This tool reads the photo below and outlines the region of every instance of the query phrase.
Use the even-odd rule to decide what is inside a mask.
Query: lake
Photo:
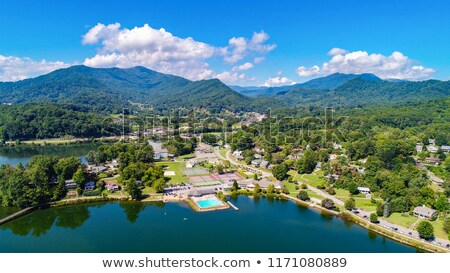
[[[41,146],[36,146],[26,145],[11,147],[0,147],[0,165],[8,164],[15,167],[17,163],[21,163],[24,165],[29,161],[32,156],[39,155],[66,157],[72,156],[79,157],[83,163],[87,163],[85,159],[87,153],[91,150],[95,150],[100,144],[88,143],[83,143],[81,144],[55,145]]]
[[[241,210],[237,211],[232,209],[201,213],[194,212],[186,203],[153,203],[123,202],[87,204],[39,210],[0,226],[0,252],[154,252],[317,252],[383,252],[416,252],[416,249],[403,245],[332,216],[326,216],[315,210],[302,207],[291,201],[262,198],[255,199],[242,196],[230,200]]]

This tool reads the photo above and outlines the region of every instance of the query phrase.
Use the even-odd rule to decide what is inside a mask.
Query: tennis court
[[[231,180],[235,180],[238,181],[243,180],[243,177],[237,173],[226,173],[224,174],[215,174],[216,178],[224,182],[227,182]]]
[[[189,182],[193,185],[197,187],[198,186],[209,186],[216,185],[220,184],[220,180],[219,182],[218,179],[212,175],[207,175],[209,176],[190,176],[189,178]]]
[[[201,176],[209,174],[209,170],[205,168],[200,167],[197,167],[193,168],[188,168],[183,171],[183,174],[187,176]]]

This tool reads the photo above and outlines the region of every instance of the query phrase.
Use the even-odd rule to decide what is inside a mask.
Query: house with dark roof
[[[79,186],[77,184],[74,180],[70,179],[72,180],[66,180],[65,183],[65,188],[68,189],[75,189]]]
[[[425,206],[414,207],[413,213],[414,215],[420,218],[431,219],[437,215],[437,214],[436,210],[429,208]]]
[[[86,191],[90,191],[94,190],[96,185],[95,186],[95,182],[91,181],[90,181],[86,183],[84,189]]]

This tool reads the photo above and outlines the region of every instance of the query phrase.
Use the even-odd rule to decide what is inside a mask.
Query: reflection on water
[[[54,226],[74,229],[82,226],[86,220],[88,220],[90,214],[87,206],[72,206],[70,207],[46,209],[41,209],[1,226],[1,230],[9,229],[16,235],[25,236],[30,235],[37,237],[44,235]]]
[[[130,222],[131,223],[135,223],[139,216],[139,213],[145,209],[144,204],[141,202],[132,202],[126,203],[122,202],[124,203],[120,203],[120,207],[124,210],[126,217]]]
[[[0,147],[0,165],[4,164],[8,164],[14,166],[18,163],[22,163],[24,165],[29,161],[32,156],[41,155],[66,157],[73,156],[81,158],[83,163],[86,163],[85,157],[90,150],[95,150],[101,144],[89,143],[84,143],[80,144],[60,145],[38,146],[26,145],[10,147]]]
[[[31,235],[37,237],[44,235],[54,226],[70,229],[75,229],[81,227],[90,218],[90,209],[100,208],[110,203],[91,203],[89,204],[84,204],[38,210],[19,218],[0,227],[3,230],[11,230],[13,234],[23,236]],[[120,202],[119,205],[123,210],[127,220],[133,224],[137,221],[140,213],[144,210],[146,206],[154,206],[162,209],[166,204],[163,202],[156,202],[145,204],[141,202]]]
[[[339,218],[327,215],[321,215],[318,211],[295,205],[295,203],[261,197],[251,198],[241,196],[231,200],[241,210],[237,211],[231,209],[211,212],[196,213],[185,203],[154,203],[122,202],[94,203],[38,210],[0,226],[0,252],[153,252],[157,253],[166,252],[273,252],[279,253],[290,252],[412,252],[416,250],[367,231],[356,225],[347,225]]]

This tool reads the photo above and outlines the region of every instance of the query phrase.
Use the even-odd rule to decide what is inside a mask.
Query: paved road
[[[227,150],[226,154],[226,158],[221,155],[218,147],[216,147],[215,152],[218,157],[223,160],[228,160],[232,164],[242,168],[247,168],[251,170],[257,171],[261,177],[268,177],[273,176],[271,172],[265,171],[255,168],[255,167],[243,164],[235,160],[231,155],[231,151],[229,150]]]
[[[402,226],[391,223],[383,219],[379,218],[379,222],[378,225],[387,229],[393,232],[396,232],[412,238],[414,238],[423,242],[427,242],[420,238],[418,232],[412,229],[406,228]],[[308,185],[308,189],[322,196],[322,197],[331,199],[336,204],[341,205],[339,206],[344,206],[344,202],[341,200],[325,192],[310,185]],[[371,212],[369,212],[359,209],[355,210],[355,214],[366,221],[369,221]],[[445,247],[450,244],[450,241],[439,238],[435,238],[431,243],[437,245],[441,245],[439,246]]]
[[[419,238],[417,231],[394,224],[380,218],[378,225],[387,229],[392,232],[396,232],[409,237],[414,238],[423,242],[428,242]],[[329,198],[336,204],[340,206],[344,206],[344,202],[336,197],[329,194],[319,189],[308,184],[308,189],[325,198]],[[232,164],[243,167],[249,167],[238,162],[231,157],[229,149],[226,154],[226,159],[220,153],[219,149],[216,147],[216,153],[219,158],[229,160]],[[439,238],[435,238],[431,243],[436,245],[440,245],[448,250],[450,248],[446,248],[447,245],[450,245],[450,241]],[[364,220],[369,222],[369,218],[371,213],[360,209],[357,209],[355,214]],[[270,172],[260,171],[266,176],[272,176]],[[420,168],[425,168],[425,166],[417,166]]]

